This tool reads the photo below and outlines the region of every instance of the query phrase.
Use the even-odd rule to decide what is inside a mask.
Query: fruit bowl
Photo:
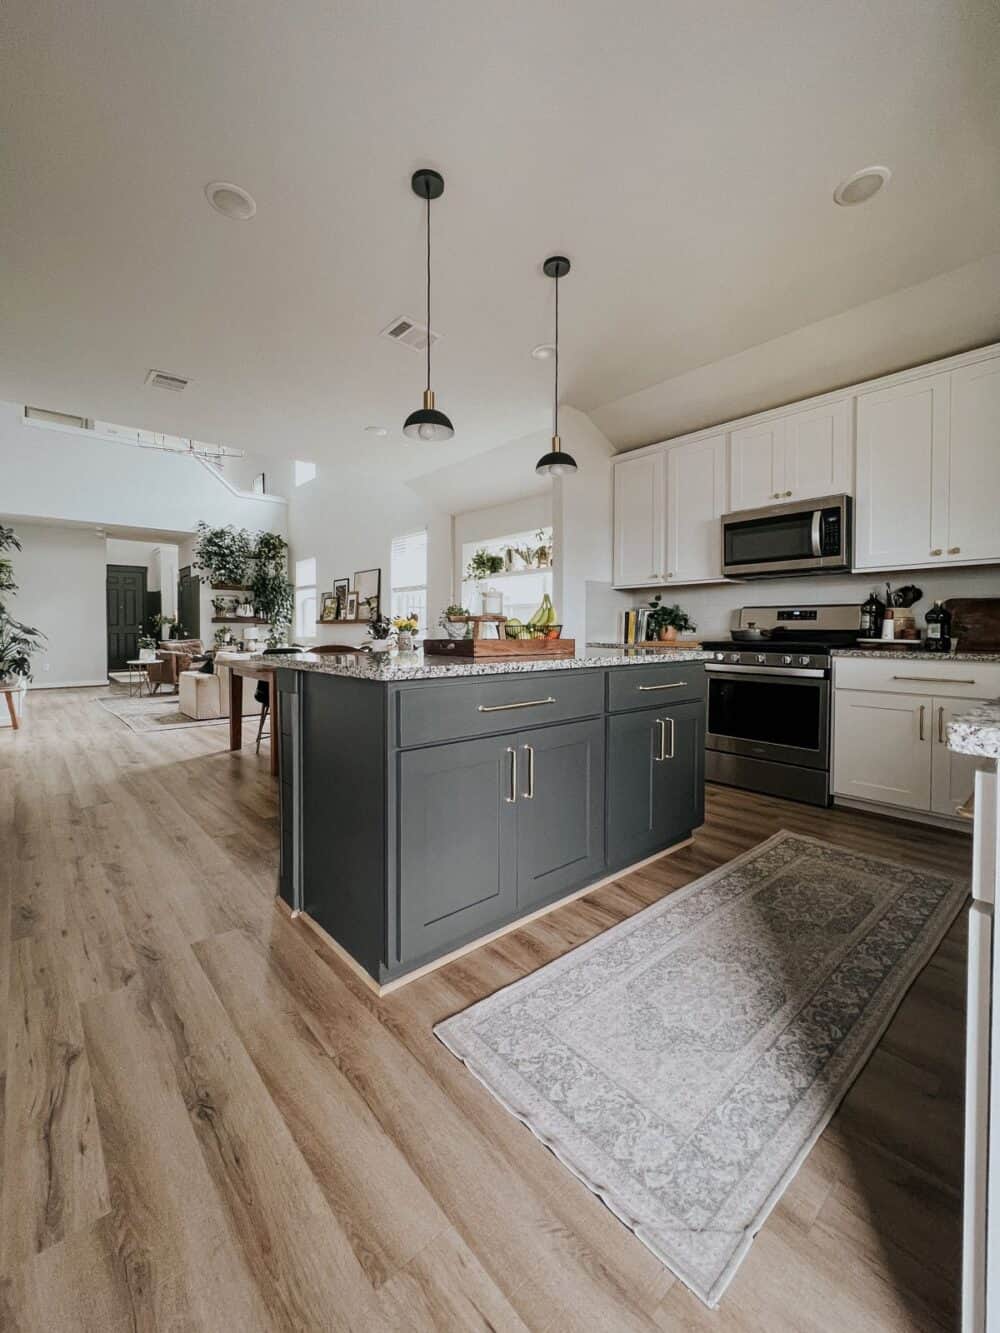
[[[558,624],[537,625],[507,622],[504,626],[505,635],[507,639],[525,640],[560,639],[562,626]]]

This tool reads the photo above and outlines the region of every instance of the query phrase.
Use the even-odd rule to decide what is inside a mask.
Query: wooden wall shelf
[[[369,618],[356,618],[352,619],[324,620],[318,620],[315,622],[317,626],[327,626],[363,624],[367,625],[371,623]]]
[[[267,625],[267,621],[257,617],[237,616],[213,616],[211,623],[222,624],[236,624]]]

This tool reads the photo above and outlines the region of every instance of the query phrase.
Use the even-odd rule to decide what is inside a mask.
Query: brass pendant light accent
[[[575,460],[563,450],[559,430],[558,414],[559,408],[559,280],[570,272],[571,265],[569,259],[563,256],[551,256],[543,262],[543,273],[555,280],[554,386],[553,409],[553,432],[551,440],[551,450],[540,458],[536,466],[536,474],[558,477],[571,475],[578,470]]]
[[[455,432],[450,418],[435,408],[435,399],[431,384],[431,252],[430,203],[444,193],[444,180],[440,173],[431,169],[422,169],[415,172],[411,179],[411,188],[418,197],[426,201],[426,382],[422,407],[408,415],[402,431],[409,438],[431,443],[450,439]]]

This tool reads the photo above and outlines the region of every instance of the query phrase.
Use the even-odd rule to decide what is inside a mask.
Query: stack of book
[[[647,624],[648,608],[632,608],[621,613],[619,619],[621,634],[621,641],[626,644],[635,644],[644,642],[647,637]]]

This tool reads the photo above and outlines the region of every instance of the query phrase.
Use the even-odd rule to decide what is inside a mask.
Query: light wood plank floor
[[[432,1037],[431,1026],[786,827],[918,865],[968,869],[967,838],[856,813],[829,812],[718,788],[710,793],[708,821],[692,845],[378,1001],[306,931],[273,909],[277,837],[275,793],[264,756],[228,753],[226,726],[135,735],[94,702],[99,690],[33,692],[20,733],[0,732],[0,1064],[3,1188],[0,1210],[0,1328],[15,1330],[496,1330],[823,1331],[948,1330],[956,1324],[959,1246],[965,923],[963,914],[922,974],[841,1109],[761,1232],[718,1311],[708,1311]]]

